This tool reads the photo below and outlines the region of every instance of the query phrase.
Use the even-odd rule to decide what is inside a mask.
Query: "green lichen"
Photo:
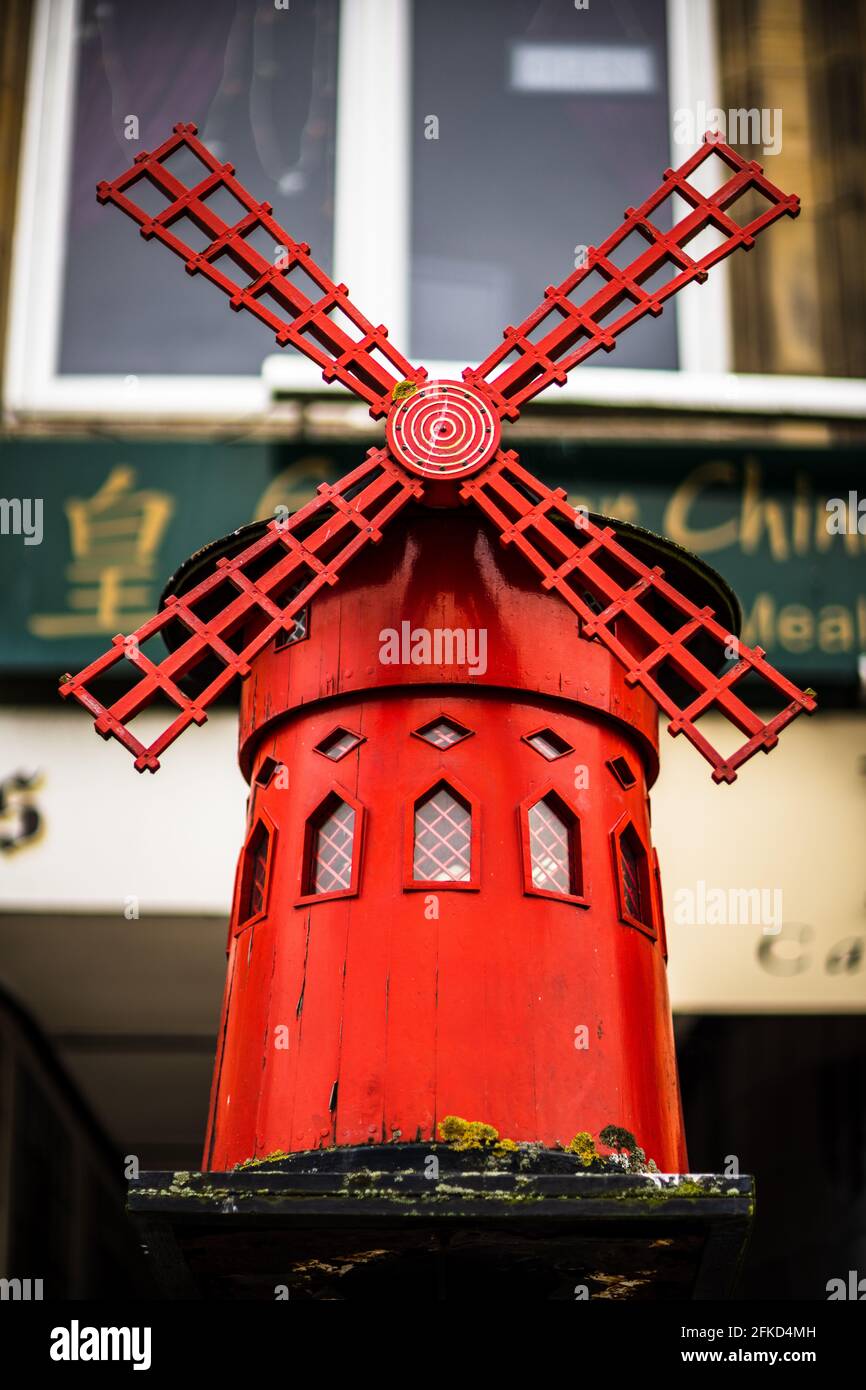
[[[603,1162],[592,1137],[587,1131],[581,1131],[573,1137],[569,1144],[565,1146],[565,1152],[575,1155],[579,1160],[583,1168],[588,1169],[601,1166]]]
[[[490,1152],[498,1156],[519,1150],[515,1140],[500,1138],[499,1133],[494,1127],[480,1121],[469,1121],[457,1116],[450,1115],[443,1118],[438,1125],[439,1136],[444,1142],[452,1144],[456,1151],[464,1152],[472,1150]]]
[[[645,1150],[639,1146],[635,1137],[631,1132],[624,1128],[609,1124],[599,1134],[600,1142],[624,1160],[623,1166],[627,1172],[638,1173],[657,1170],[652,1160],[648,1162]]]
[[[261,1167],[270,1163],[278,1162],[289,1158],[290,1154],[286,1151],[276,1150],[267,1155],[257,1158],[249,1158],[234,1165],[232,1171],[239,1171],[247,1169]]]

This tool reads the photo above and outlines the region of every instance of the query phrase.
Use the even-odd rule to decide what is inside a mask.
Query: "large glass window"
[[[319,263],[330,272],[333,252],[338,0],[294,0],[283,9],[266,0],[148,0],[145,5],[83,0],[76,37],[77,81],[75,87],[58,370],[78,374],[258,374],[264,358],[276,348],[263,324],[229,312],[224,296],[200,277],[188,277],[174,256],[143,241],[134,224],[116,210],[97,204],[96,183],[113,179],[132,164],[136,154],[162,144],[178,121],[195,123],[206,146],[235,166],[239,178],[258,199],[272,203],[274,217],[295,240],[309,242]]]
[[[574,268],[578,247],[599,244],[621,223],[624,209],[651,194],[670,159],[665,0],[641,0],[641,4],[594,4],[582,10],[567,2],[538,4],[533,0],[415,0],[413,16],[411,323],[411,354],[418,359],[478,363],[500,342],[504,326],[518,323],[541,301],[546,284],[561,282]],[[674,313],[633,326],[613,354],[596,353],[592,366],[674,368],[678,366]]]

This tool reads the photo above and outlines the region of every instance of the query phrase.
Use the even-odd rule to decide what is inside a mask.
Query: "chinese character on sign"
[[[66,613],[36,614],[30,620],[30,630],[38,636],[49,638],[113,633],[137,627],[151,615],[154,599],[151,587],[158,548],[175,506],[170,494],[148,489],[135,490],[135,471],[127,465],[116,465],[94,496],[88,499],[70,498],[64,506],[69,524],[72,561],[65,572],[69,585]]]

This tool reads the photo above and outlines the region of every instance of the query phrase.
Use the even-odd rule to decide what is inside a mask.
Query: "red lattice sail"
[[[782,192],[764,176],[761,166],[744,159],[717,136],[707,135],[702,146],[677,170],[667,169],[657,190],[639,207],[626,209],[624,222],[599,248],[588,247],[582,264],[559,285],[546,288],[543,301],[519,326],[505,328],[502,342],[477,368],[464,370],[464,379],[487,395],[503,418],[514,420],[527,402],[551,384],[563,385],[569,372],[600,349],[612,352],[620,335],[647,314],[660,315],[667,300],[691,282],[704,283],[711,268],[737,249],[750,250],[758,235],[784,214],[794,217],[800,212],[799,198]],[[704,195],[690,180],[709,159],[717,159],[730,174],[711,195]],[[665,233],[652,219],[663,205],[677,194],[690,210]],[[714,244],[698,253],[698,243],[709,236]],[[740,207],[742,223],[732,215]]]
[[[311,257],[308,244],[295,242],[273,218],[271,204],[257,201],[235,177],[233,165],[221,163],[198,138],[194,124],[177,124],[171,137],[151,153],[140,153],[133,165],[115,180],[98,185],[98,201],[115,205],[138,224],[145,239],[155,238],[184,260],[187,273],[204,277],[228,295],[231,309],[250,312],[273,331],[280,346],[292,345],[321,366],[324,381],[338,381],[366,401],[374,418],[383,417],[391,407],[393,390],[400,381],[422,382],[427,373],[414,367],[390,345],[385,326],[374,327],[349,299],[347,286],[333,282]],[[189,186],[172,173],[172,159],[184,150],[192,153],[203,176]],[[134,200],[137,185],[149,182],[166,200],[165,207],[154,216]],[[220,191],[230,194],[241,217],[231,225],[218,215],[212,201]],[[252,243],[258,230],[263,230],[277,251],[275,262],[267,259]],[[197,252],[185,237],[196,229],[211,240]]]
[[[670,718],[668,730],[672,735],[683,733],[713,767],[713,780],[733,782],[738,767],[758,751],[770,752],[783,728],[801,712],[815,710],[814,691],[801,691],[766,660],[762,648],[747,648],[716,620],[712,608],[699,608],[666,580],[661,567],[649,567],[628,550],[611,527],[601,527],[568,503],[565,491],[549,489],[521,466],[515,452],[500,451],[488,471],[463,484],[463,496],[474,501],[496,526],[504,543],[515,545],[542,577],[544,588],[556,591],[579,616],[582,637],[600,640],[626,668],[628,683],[641,685]],[[696,725],[710,710],[721,714],[746,737],[742,746],[724,757]],[[783,696],[783,707],[767,722],[755,713],[737,688],[748,674],[760,680],[762,698]],[[695,650],[699,642],[715,656],[710,666]]]
[[[282,631],[292,633],[295,617],[323,586],[335,583],[340,572],[361,549],[381,539],[383,527],[423,486],[396,468],[384,450],[370,450],[365,461],[334,486],[322,485],[314,499],[287,520],[270,522],[264,535],[234,557],[217,560],[215,572],[182,596],[169,596],[163,609],[130,637],[116,636],[110,649],[76,676],[65,677],[60,694],[77,699],[94,717],[96,730],[103,738],[114,737],[135,756],[135,769],[156,772],[161,754],[191,724],[205,723],[207,707],[235,680],[249,675],[251,659]],[[144,745],[127,726],[158,699],[176,711],[167,727],[151,745]],[[106,707],[93,689],[97,681],[125,661],[139,673],[133,687]],[[155,663],[144,649],[154,635],[169,636],[172,629],[174,651]],[[220,672],[211,676],[215,661]]]

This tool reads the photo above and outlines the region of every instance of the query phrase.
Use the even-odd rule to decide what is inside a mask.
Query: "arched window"
[[[573,853],[569,825],[550,802],[542,800],[529,810],[530,849],[532,865],[532,880],[536,887],[565,894],[571,892],[573,877]]]
[[[577,812],[556,789],[548,788],[540,797],[537,792],[520,806],[520,820],[523,860],[524,891],[531,894],[564,899],[580,906],[588,906],[584,893],[580,822]]]
[[[300,902],[308,902],[353,895],[357,892],[359,874],[362,807],[347,796],[332,791],[308,818],[306,826]]]
[[[245,844],[241,867],[237,917],[237,928],[245,927],[266,914],[269,889],[270,869],[275,832],[269,820],[260,814],[256,819]]]
[[[345,802],[339,801],[315,830],[313,853],[311,891],[318,894],[347,889],[351,885],[355,823],[355,811]]]
[[[471,847],[472,835],[471,812],[443,783],[415,808],[413,876],[418,881],[469,881],[471,874]]]
[[[619,820],[612,833],[617,890],[621,920],[655,939],[656,935],[652,874],[649,857],[645,844],[631,818],[626,815]]]
[[[439,779],[427,787],[411,804],[406,849],[405,887],[419,889],[436,883],[440,888],[463,889],[477,889],[479,876],[478,820],[477,806],[469,792],[453,779]]]

